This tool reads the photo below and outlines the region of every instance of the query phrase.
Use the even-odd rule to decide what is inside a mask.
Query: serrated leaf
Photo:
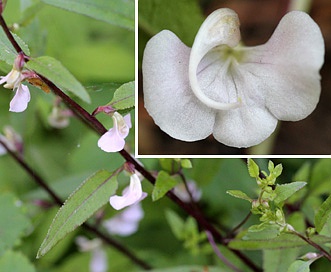
[[[259,177],[259,167],[252,159],[248,159],[247,163],[249,175],[252,177],[256,178]]]
[[[293,234],[284,233],[273,239],[260,239],[250,240],[234,239],[229,243],[229,247],[233,249],[244,250],[253,250],[276,249],[291,248],[305,246],[308,244],[304,240]],[[328,237],[320,235],[316,235],[309,238],[314,242],[318,244],[323,244],[331,242],[331,237]]]
[[[90,104],[90,97],[86,90],[76,78],[57,60],[51,57],[47,56],[44,56],[36,58],[31,58],[26,65],[29,69],[33,70],[38,73],[47,78],[64,91],[70,92],[78,97],[84,101]]]
[[[23,212],[21,207],[21,203],[15,196],[10,193],[5,193],[0,196],[0,242],[0,255],[7,249],[11,249],[19,240],[23,235],[25,230],[31,227],[31,223],[29,219]]]
[[[62,207],[59,210],[53,221],[53,222],[48,231],[47,235],[38,251],[37,258],[43,256],[53,247],[69,233],[85,222],[90,217],[105,204],[108,202],[110,196],[114,194],[117,188],[117,174],[109,172],[104,170],[100,170],[90,177],[85,180],[69,197]]]
[[[274,168],[274,163],[270,160],[269,159],[268,165],[268,169],[270,173],[273,172]]]
[[[331,215],[331,196],[329,196],[321,205],[318,210],[316,214],[314,219],[316,231],[319,232],[322,230],[325,225],[329,220]]]
[[[152,200],[154,201],[158,200],[164,196],[167,192],[176,186],[179,182],[179,180],[174,177],[169,175],[168,173],[164,171],[160,171],[158,175],[153,189],[152,196]]]
[[[281,174],[283,169],[282,164],[278,164],[273,170],[272,173],[275,178],[279,177]]]
[[[302,188],[308,183],[305,182],[294,182],[290,183],[279,185],[276,186],[275,193],[277,195],[275,199],[274,200],[275,204],[279,204],[287,199],[291,196],[296,192]]]
[[[246,200],[250,202],[252,202],[252,199],[243,192],[239,190],[229,190],[225,192],[232,196],[240,199]]]
[[[114,109],[119,110],[124,110],[133,109],[135,105],[135,83],[136,82],[133,81],[126,83],[119,87],[115,92],[113,98],[107,105],[111,105]]]
[[[288,272],[309,272],[310,270],[310,266],[315,260],[304,261],[302,260],[297,260],[291,264],[287,271]]]
[[[77,13],[86,15],[95,19],[99,20],[121,27],[134,31],[134,26],[135,4],[135,0],[92,0],[94,1],[88,0],[42,0],[44,3],[68,10]]]
[[[8,39],[2,28],[0,28],[0,60],[4,61],[11,66],[14,64],[15,59],[18,54]],[[26,55],[29,55],[30,53],[29,49],[27,45],[24,41],[19,38],[16,34],[12,33],[14,37],[14,38],[18,43]]]
[[[0,259],[0,271],[3,272],[34,272],[36,271],[35,267],[31,264],[28,258],[21,253],[19,252],[7,251]]]

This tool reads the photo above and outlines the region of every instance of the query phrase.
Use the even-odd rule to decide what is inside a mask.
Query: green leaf
[[[177,215],[174,211],[170,210],[166,210],[165,215],[166,218],[168,223],[169,224],[172,231],[176,238],[180,240],[183,239],[184,235],[184,233],[185,223],[183,219]]]
[[[139,7],[138,15],[139,27],[149,34],[154,35],[162,30],[167,29],[175,33],[182,41],[188,45],[192,44],[195,36],[204,19],[198,0],[183,0],[179,1],[175,0],[145,0],[139,2]]]
[[[186,168],[189,169],[193,167],[192,164],[191,160],[187,159],[182,159],[180,160],[181,166],[182,168]]]
[[[269,159],[268,165],[268,169],[270,173],[272,173],[274,169],[274,163],[270,160]]]
[[[10,193],[5,193],[0,196],[0,242],[0,256],[6,249],[10,249],[19,242],[20,237],[23,237],[24,231],[31,227],[31,223],[28,217],[23,213],[22,209],[22,205],[21,201],[16,198],[15,196]]]
[[[258,240],[271,239],[276,238],[279,234],[280,233],[279,226],[273,224],[261,223],[263,224],[255,225],[251,226],[243,238],[243,240]]]
[[[283,169],[282,164],[279,164],[273,169],[272,173],[274,177],[275,178],[279,177],[281,174]]]
[[[179,180],[174,177],[169,175],[169,174],[164,171],[160,171],[157,177],[154,188],[153,189],[152,196],[152,200],[154,201],[158,200],[164,196],[165,194],[179,183]]]
[[[287,271],[288,272],[309,272],[310,270],[310,266],[315,260],[314,258],[313,260],[305,261],[301,260],[297,260],[291,264]]]
[[[239,190],[229,190],[225,192],[227,193],[234,197],[249,201],[250,202],[252,202],[252,199],[243,192]]]
[[[134,31],[134,26],[135,4],[134,0],[74,0],[42,0],[44,3],[68,10],[74,12],[88,16],[98,20]]]
[[[15,59],[18,54],[8,39],[2,28],[0,28],[0,60],[4,61],[11,66],[14,64]],[[15,39],[18,43],[24,52],[25,54],[29,55],[30,53],[28,46],[24,43],[24,41],[19,38],[16,34],[12,33]]]
[[[175,174],[176,173],[180,170],[180,161],[176,159],[166,158],[160,158],[159,161],[162,168],[162,169],[171,174]]]
[[[133,109],[134,109],[135,103],[135,83],[136,82],[133,81],[126,83],[119,87],[115,92],[113,98],[108,104],[109,105],[110,105],[115,109],[119,111],[122,110],[129,111]]]
[[[300,250],[299,248],[289,248],[291,249],[270,250],[264,250],[263,253],[263,271],[266,272],[274,272],[287,271],[290,265],[294,262],[298,255]]]
[[[293,234],[284,233],[273,239],[260,239],[250,240],[234,239],[229,243],[229,247],[233,249],[244,250],[254,250],[275,249],[279,249],[299,247],[305,246],[308,244],[304,240]],[[323,235],[316,235],[311,237],[312,241],[318,244],[323,244],[331,242],[331,237],[321,236]]]
[[[72,93],[84,101],[90,104],[90,99],[89,95],[85,89],[77,79],[57,60],[51,57],[47,56],[43,56],[36,58],[31,58],[26,65],[29,69],[33,70],[38,73],[45,77],[51,81],[56,85],[65,91],[71,92]]]
[[[247,163],[249,175],[252,177],[257,178],[259,177],[259,167],[252,159],[248,159]]]
[[[305,182],[293,182],[291,183],[279,185],[277,184],[275,191],[276,197],[274,200],[275,204],[279,205],[282,201],[283,202],[291,196],[296,192],[302,188],[308,183]]]
[[[43,256],[62,239],[69,233],[85,222],[90,217],[99,209],[108,202],[110,196],[114,194],[117,188],[117,177],[116,172],[112,173],[104,170],[100,170],[84,181],[76,191],[72,193],[64,204],[60,209],[54,219],[52,224],[49,229],[47,235],[38,251],[37,258]]]
[[[322,230],[325,225],[329,220],[331,215],[331,196],[329,196],[322,204],[319,208],[316,214],[314,219],[316,231],[319,232]]]
[[[26,256],[19,252],[7,251],[0,259],[0,271],[3,272],[14,272],[12,271],[19,272],[35,272],[36,270],[35,268],[30,262]]]

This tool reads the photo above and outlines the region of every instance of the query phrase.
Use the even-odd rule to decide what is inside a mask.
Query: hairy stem
[[[0,143],[18,164],[22,166],[22,167],[35,182],[47,192],[55,204],[62,207],[63,202],[59,196],[54,192],[37,172],[36,170],[31,168],[25,161],[23,157],[10,150],[6,144],[0,139]],[[93,233],[100,238],[106,243],[111,246],[115,248],[126,256],[142,268],[146,270],[150,270],[151,266],[140,259],[136,256],[127,248],[115,240],[101,232],[97,227],[92,225],[85,222],[82,226],[89,231]]]

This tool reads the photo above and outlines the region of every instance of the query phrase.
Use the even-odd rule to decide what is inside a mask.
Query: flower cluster
[[[145,107],[158,126],[172,137],[184,141],[196,141],[205,138],[211,134],[220,142],[233,147],[248,147],[258,144],[270,136],[276,127],[278,120],[297,121],[305,118],[314,110],[319,100],[321,88],[319,71],[324,61],[324,42],[318,25],[304,12],[294,11],[285,15],[269,40],[263,45],[252,47],[245,47],[240,44],[239,20],[237,14],[232,10],[224,8],[215,11],[209,15],[197,33],[192,48],[186,47],[175,34],[167,30],[160,32],[147,43],[142,63]]]

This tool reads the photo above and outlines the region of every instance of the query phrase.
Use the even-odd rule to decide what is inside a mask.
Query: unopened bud
[[[124,170],[130,173],[130,174],[134,174],[135,172],[135,167],[132,163],[128,162],[125,162],[124,165]]]
[[[14,69],[17,71],[22,71],[23,67],[25,63],[25,58],[24,53],[20,52],[17,56],[14,62]]]
[[[7,0],[0,0],[0,14],[2,14],[5,8]]]
[[[110,114],[115,112],[116,111],[113,107],[109,105],[104,105],[106,106],[100,106],[95,109],[92,114],[94,116],[99,113],[102,112],[107,113],[105,114]]]

